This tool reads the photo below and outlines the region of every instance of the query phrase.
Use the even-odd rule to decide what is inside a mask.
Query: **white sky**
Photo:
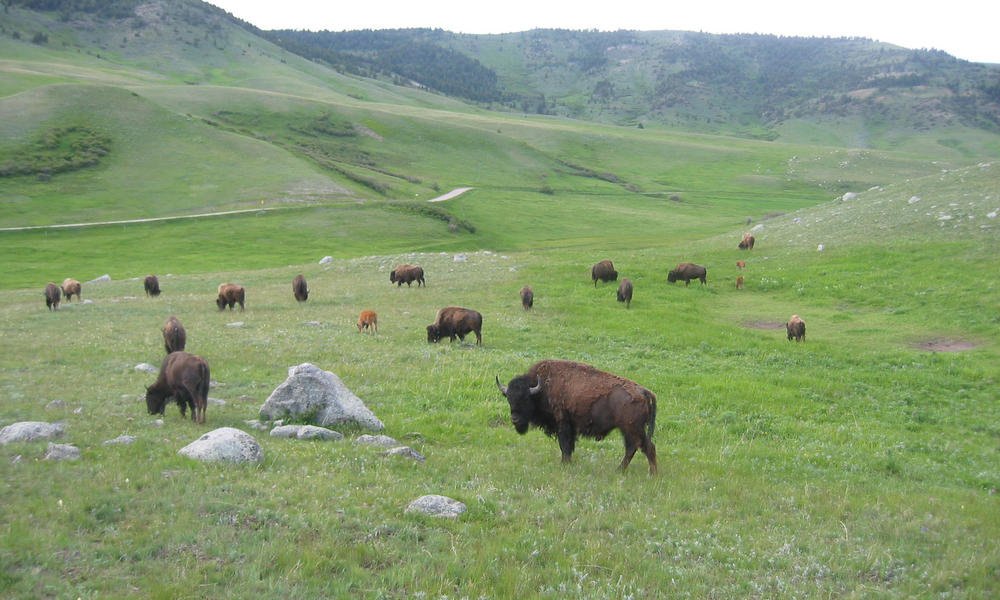
[[[756,33],[812,37],[864,37],[908,48],[933,48],[970,61],[1000,63],[1000,3],[996,0],[954,0],[946,3],[923,0],[844,0],[823,3],[803,0],[619,0],[560,2],[516,0],[478,2],[465,0],[207,0],[261,29],[343,30],[430,27],[461,33],[508,33],[540,28],[619,30],[683,30],[713,33]]]

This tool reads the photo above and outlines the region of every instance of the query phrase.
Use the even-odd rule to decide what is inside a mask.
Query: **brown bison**
[[[497,386],[509,402],[512,422],[517,432],[522,435],[532,426],[540,427],[548,435],[557,437],[564,463],[569,462],[578,436],[592,437],[599,441],[616,428],[623,433],[626,452],[620,466],[621,471],[626,469],[636,451],[641,450],[648,458],[650,475],[657,473],[656,450],[652,441],[656,411],[656,396],[648,389],[630,380],[599,370],[588,364],[563,360],[543,360],[533,365],[526,374],[515,377],[504,387],[496,377]]]
[[[678,280],[684,280],[687,287],[691,279],[699,279],[702,284],[706,284],[706,277],[707,271],[705,267],[688,262],[682,262],[677,265],[675,269],[668,272],[668,281],[672,283]]]
[[[359,332],[361,332],[365,329],[369,329],[369,333],[377,333],[377,315],[376,311],[366,310],[361,311],[357,325]]]
[[[309,293],[306,281],[302,274],[298,274],[293,280],[292,285],[293,292],[295,299],[299,302],[306,302]]]
[[[230,283],[224,283],[219,285],[218,292],[217,305],[219,310],[223,310],[228,306],[231,311],[237,302],[240,306],[240,312],[244,311],[245,295],[245,287]]]
[[[736,289],[744,289],[744,278],[741,274],[737,279],[735,285]]]
[[[158,278],[154,275],[150,274],[145,277],[144,282],[144,287],[146,295],[155,297],[159,295],[161,292],[159,285]]]
[[[627,278],[622,278],[617,291],[617,301],[626,303],[627,309],[630,308],[630,304],[633,294],[633,286],[631,281]]]
[[[67,277],[63,282],[61,288],[66,302],[70,302],[72,295],[76,295],[79,301],[81,297],[81,285],[79,281]]]
[[[409,288],[412,282],[417,282],[419,287],[422,285],[426,286],[422,267],[405,264],[396,267],[390,274],[390,283],[396,283],[398,288],[405,282]]]
[[[785,325],[786,329],[787,337],[789,341],[794,338],[796,342],[805,341],[805,334],[806,330],[804,321],[797,315],[793,315]]]
[[[753,248],[755,243],[755,238],[751,233],[747,233],[743,235],[743,236],[741,241],[738,246],[739,249],[744,250],[748,250]]]
[[[51,282],[46,285],[44,292],[47,307],[50,311],[55,310],[57,311],[61,300],[61,292],[60,287]]]
[[[192,411],[192,420],[197,423],[204,423],[210,379],[210,373],[208,365],[204,359],[195,355],[181,351],[168,354],[163,360],[157,380],[153,385],[146,388],[146,400],[148,413],[163,415],[167,401],[172,397],[180,407],[182,418],[186,416],[186,408],[190,407]]]
[[[591,273],[595,288],[598,280],[605,282],[614,281],[618,279],[618,273],[614,268],[612,261],[608,260],[604,260],[593,265]]]
[[[178,351],[183,351],[186,344],[186,332],[183,326],[175,316],[171,315],[167,320],[162,330],[165,347],[167,354]]]
[[[741,270],[745,270],[746,266],[746,265],[745,261],[736,261],[736,266]]]
[[[520,296],[523,309],[528,310],[533,307],[533,289],[529,286],[523,286],[520,291]]]
[[[452,343],[457,335],[460,340],[464,342],[465,335],[471,332],[475,333],[477,340],[477,345],[481,345],[481,339],[482,315],[476,311],[458,307],[450,306],[439,309],[434,323],[427,326],[427,339],[429,343],[434,343],[445,337],[449,337]]]

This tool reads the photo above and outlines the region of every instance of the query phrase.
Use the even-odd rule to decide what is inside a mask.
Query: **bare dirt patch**
[[[742,323],[743,327],[755,329],[768,330],[784,329],[786,323],[782,322],[759,320],[754,321],[749,321]]]
[[[977,344],[967,340],[947,338],[937,338],[916,343],[915,346],[919,349],[934,352],[956,352],[972,350],[976,348]]]

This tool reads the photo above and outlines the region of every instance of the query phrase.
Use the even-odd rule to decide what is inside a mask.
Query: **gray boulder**
[[[457,517],[466,511],[466,504],[447,497],[438,495],[425,495],[411,502],[405,510],[406,513],[414,512],[435,517],[442,517],[453,518]]]
[[[391,437],[384,435],[371,435],[365,434],[357,437],[354,443],[379,446],[389,448],[400,446],[400,443]]]
[[[62,423],[52,423],[28,421],[30,422],[19,422],[4,427],[0,432],[0,445],[5,445],[11,442],[28,442],[45,439],[54,439],[65,435],[65,425]]]
[[[326,428],[307,425],[281,425],[271,430],[270,435],[273,437],[303,439],[318,439],[322,440],[339,439],[344,438],[341,433]]]
[[[240,430],[229,427],[222,427],[207,433],[197,440],[179,450],[178,453],[193,459],[204,461],[221,461],[239,463],[260,463],[263,459],[263,451],[259,443],[250,435]]]
[[[111,440],[103,441],[102,446],[117,445],[129,445],[135,442],[138,439],[134,436],[130,435],[122,435],[118,437]]]
[[[299,421],[308,421],[320,426],[353,425],[373,430],[383,430],[385,425],[365,406],[363,401],[351,392],[335,374],[321,369],[309,363],[305,363],[289,368],[289,377],[272,392],[260,409],[260,417],[265,420],[274,420],[286,418]]]
[[[58,444],[49,442],[44,457],[45,460],[78,460],[81,456],[81,452],[79,448],[69,444]]]
[[[421,454],[408,446],[397,446],[386,451],[385,454],[389,456],[408,458],[418,462],[425,462],[425,457]]]

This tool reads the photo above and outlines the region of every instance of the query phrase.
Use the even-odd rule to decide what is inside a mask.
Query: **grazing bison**
[[[755,237],[749,233],[744,234],[742,239],[738,246],[739,249],[744,250],[748,250],[753,248],[755,241]]]
[[[145,277],[144,282],[144,287],[146,295],[155,297],[159,295],[161,292],[159,285],[158,278],[154,275],[150,274]]]
[[[47,307],[50,311],[55,310],[57,311],[61,300],[61,289],[55,284],[51,282],[46,285],[44,292]]]
[[[744,278],[741,274],[737,279],[735,285],[736,289],[744,289]]]
[[[785,325],[786,329],[787,337],[789,341],[794,338],[796,342],[805,341],[805,332],[806,330],[804,321],[797,315],[793,315]]]
[[[396,283],[398,288],[405,282],[409,288],[412,282],[417,282],[419,288],[421,284],[425,286],[424,273],[422,267],[405,264],[396,267],[390,274],[390,283]]]
[[[740,270],[744,270],[746,268],[746,264],[745,261],[736,261],[736,265]]]
[[[617,291],[617,301],[626,303],[627,310],[629,308],[633,293],[633,286],[631,281],[627,278],[622,278],[622,280]]]
[[[299,302],[305,302],[308,297],[308,290],[306,281],[302,274],[298,274],[293,280],[292,285],[293,292],[295,299]]]
[[[175,316],[171,315],[167,320],[162,330],[165,347],[167,354],[178,351],[183,351],[186,344],[186,332],[183,326]]]
[[[218,292],[217,305],[219,310],[223,310],[228,306],[231,311],[237,302],[240,306],[240,312],[244,311],[245,295],[245,287],[230,283],[224,283],[219,285]]]
[[[520,291],[520,295],[522,306],[524,310],[530,310],[533,306],[533,289],[529,286],[523,286]]]
[[[650,475],[657,473],[656,450],[652,441],[656,411],[656,396],[648,389],[632,381],[597,369],[587,364],[563,360],[543,360],[533,365],[526,374],[515,377],[504,387],[496,377],[497,386],[509,402],[512,422],[517,432],[524,435],[531,425],[541,428],[546,434],[557,437],[564,463],[569,462],[578,436],[592,437],[599,441],[615,428],[619,429],[624,436],[625,454],[620,466],[621,471],[626,469],[636,451],[641,450],[648,458]]]
[[[439,310],[435,322],[427,326],[427,339],[429,343],[434,343],[445,337],[449,337],[452,343],[457,335],[462,342],[468,332],[474,332],[477,339],[477,345],[481,345],[481,339],[482,315],[476,311],[459,307],[449,306]]]
[[[146,388],[146,400],[148,413],[163,415],[167,401],[172,397],[179,405],[182,417],[184,417],[188,406],[192,411],[192,420],[197,423],[204,423],[210,379],[210,373],[208,365],[204,359],[195,355],[180,351],[168,354],[163,360],[157,380],[153,385]]]
[[[361,311],[357,325],[359,332],[363,332],[363,329],[368,329],[371,334],[377,333],[377,315],[376,311],[366,310]]]
[[[604,260],[592,266],[592,279],[596,288],[598,280],[605,282],[613,281],[618,279],[618,273],[614,268],[612,261],[608,260]]]
[[[81,297],[81,285],[79,281],[67,277],[63,282],[61,288],[66,302],[70,302],[72,295],[76,295],[79,301]]]
[[[668,272],[668,281],[672,283],[678,280],[684,280],[687,287],[691,279],[699,279],[702,284],[706,284],[706,277],[707,271],[705,267],[688,262],[682,262],[677,265],[675,269]]]

